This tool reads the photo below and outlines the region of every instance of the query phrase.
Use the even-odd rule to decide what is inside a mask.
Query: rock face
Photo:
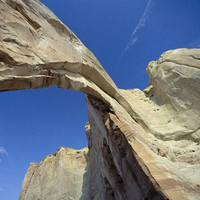
[[[30,199],[28,200],[43,199],[53,200],[58,199],[88,199],[87,194],[88,189],[87,188],[88,181],[87,178],[88,177],[84,178],[85,171],[87,170],[88,149],[87,147],[81,150],[75,150],[67,148],[61,147],[57,152],[46,157],[39,163],[30,163],[29,168],[22,184],[22,190],[19,199]]]
[[[200,194],[200,124],[199,120],[200,114],[200,49],[179,49],[166,52],[156,61],[150,62],[147,68],[150,80],[150,86],[143,91],[137,89],[131,90],[119,90],[95,57],[67,27],[47,8],[37,0],[0,0],[0,91],[7,91],[23,89],[48,87],[52,85],[63,88],[85,92],[89,122],[85,127],[88,140],[89,153],[86,149],[76,151],[71,149],[60,148],[58,152],[43,159],[40,164],[31,163],[22,185],[22,189],[19,200],[42,199],[52,200],[67,199],[80,199],[84,200],[91,199],[119,199],[136,200],[149,199],[153,200],[164,199],[198,199]]]
[[[152,127],[154,134],[157,134],[157,136],[167,140],[168,139],[180,140],[181,139],[189,139],[194,141],[198,141],[200,136],[200,122],[198,118],[200,114],[200,106],[199,108],[200,100],[200,57],[199,50],[193,49],[177,49],[177,50],[165,52],[159,59],[157,62],[151,62],[146,70],[149,75],[150,81],[154,88],[154,101],[162,105],[168,105],[168,109],[171,115],[170,118],[166,119],[168,121],[168,125],[164,128],[160,130],[156,130],[156,128]],[[176,125],[176,129],[173,129],[173,124]]]

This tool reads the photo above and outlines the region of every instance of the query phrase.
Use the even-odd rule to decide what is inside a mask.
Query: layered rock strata
[[[88,147],[80,150],[76,150],[62,147],[61,146],[56,153],[49,155],[43,159],[40,163],[30,163],[29,168],[25,177],[22,184],[22,190],[19,199],[27,199],[31,200],[40,199],[46,199],[50,200],[61,199],[88,199],[87,193],[88,191],[88,182],[87,177],[83,178],[84,174],[87,169],[88,157]]]
[[[40,164],[31,163],[22,185],[20,200],[43,199],[125,199],[129,200],[154,199],[198,199],[200,194],[199,138],[200,134],[199,113],[200,81],[200,49],[179,49],[166,52],[156,61],[150,62],[147,68],[150,80],[150,86],[143,91],[137,90],[119,90],[94,56],[81,42],[51,11],[37,0],[0,0],[0,91],[7,91],[23,89],[48,87],[52,85],[63,88],[85,92],[89,122],[86,126],[86,132],[88,139],[89,154],[86,149],[77,151],[62,148],[56,153],[45,158]]]

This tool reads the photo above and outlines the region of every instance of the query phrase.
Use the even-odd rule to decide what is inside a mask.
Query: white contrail
[[[142,16],[139,21],[139,22],[134,30],[131,35],[130,40],[127,45],[125,49],[123,51],[120,57],[119,58],[118,63],[115,68],[116,71],[116,69],[119,65],[121,61],[121,60],[125,53],[131,46],[137,42],[138,38],[136,35],[136,34],[141,27],[145,26],[145,22],[148,17],[149,11],[150,11],[150,7],[152,2],[152,0],[149,0],[146,7],[144,12]]]
[[[149,0],[145,10],[142,17],[141,18],[138,24],[134,30],[131,35],[130,40],[125,49],[123,50],[126,51],[138,40],[138,37],[135,36],[137,32],[141,27],[145,26],[145,22],[148,17],[148,12],[149,14],[150,7],[152,0]]]
[[[0,147],[0,154],[6,154],[8,157],[8,154],[4,147]]]

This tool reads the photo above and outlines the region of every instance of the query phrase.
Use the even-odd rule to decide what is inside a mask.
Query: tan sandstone
[[[50,200],[61,199],[87,199],[88,188],[87,187],[88,182],[87,177],[83,177],[87,170],[88,151],[88,147],[80,150],[76,150],[68,148],[61,147],[56,153],[49,155],[43,159],[40,163],[30,163],[29,168],[25,177],[22,184],[22,190],[19,199],[27,199],[31,200],[40,199],[46,199]]]
[[[89,122],[85,127],[88,140],[89,154],[86,149],[76,151],[76,150],[61,148],[57,153],[47,156],[40,164],[34,163],[30,164],[28,171],[24,179],[19,200],[41,199],[52,199],[56,200],[63,199],[125,199],[129,200],[156,199],[198,199],[200,194],[199,141],[200,93],[199,89],[200,81],[200,49],[178,49],[165,52],[157,61],[150,62],[147,69],[150,81],[149,87],[143,91],[137,89],[131,90],[119,90],[95,57],[69,29],[46,7],[37,0],[0,0],[0,92],[23,89],[40,88],[52,86],[85,92]]]

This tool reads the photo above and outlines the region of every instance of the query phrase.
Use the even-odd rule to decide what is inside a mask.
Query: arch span
[[[0,17],[1,21],[0,38],[1,36],[0,45],[0,91],[8,91],[35,88],[41,88],[48,87],[52,85],[61,88],[85,92],[85,94],[100,100],[107,104],[112,106],[114,110],[127,110],[125,118],[132,120],[130,116],[139,118],[126,100],[121,94],[119,90],[110,77],[103,68],[91,51],[87,49],[74,33],[70,30],[46,7],[37,0],[33,1],[27,0],[0,0],[0,6],[1,10]]]
[[[118,92],[117,88],[111,79],[94,56],[70,30],[47,8],[38,1],[34,1],[30,6],[30,1],[0,1],[1,13],[1,26],[0,33],[1,37],[0,64],[1,66],[0,91],[16,90],[20,89],[39,88],[48,87],[52,85],[62,88],[74,90],[78,90],[98,98],[102,98],[104,92],[105,93],[112,97],[117,96]]]
[[[86,94],[101,100],[106,103],[114,107],[113,103],[119,106],[118,102],[126,109],[131,116],[135,116],[136,113],[132,110],[125,98],[121,95],[119,90],[93,54],[83,44],[75,35],[72,31],[67,28],[51,11],[37,0],[33,1],[25,0],[3,0],[0,1],[1,15],[0,13],[1,25],[0,34],[1,38],[0,43],[1,47],[0,52],[0,91],[7,91],[34,88],[42,88],[51,86],[51,85],[67,89],[81,91]]]

